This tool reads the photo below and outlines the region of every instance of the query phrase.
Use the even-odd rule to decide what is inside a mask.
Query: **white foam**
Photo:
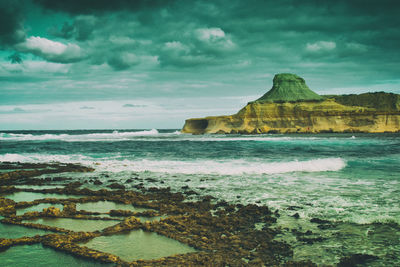
[[[191,161],[171,160],[150,160],[146,159],[138,160],[126,160],[104,159],[96,159],[79,154],[75,155],[55,155],[33,154],[6,154],[0,156],[0,162],[8,161],[31,162],[53,162],[78,163],[95,166],[97,170],[115,172],[126,171],[143,172],[147,171],[159,173],[180,174],[205,174],[228,175],[257,174],[273,174],[295,172],[315,172],[338,171],[346,166],[345,160],[338,158],[315,159],[304,161],[273,162],[254,159],[244,160],[195,160]]]
[[[184,141],[207,142],[221,142],[244,141],[273,142],[315,142],[322,141],[322,142],[335,140],[338,138],[332,137],[303,137],[263,134],[255,136],[256,135],[240,135],[236,136],[228,135],[212,135],[208,134],[204,135],[200,135],[184,134],[177,130],[169,133],[159,133],[159,131],[155,129],[150,130],[122,132],[116,131],[109,133],[73,134],[44,134],[40,135],[8,133],[0,133],[0,140],[7,141],[37,141],[54,140],[70,142],[79,142],[83,141],[87,142],[106,141],[124,141],[128,140],[135,141]],[[344,139],[338,139],[339,142],[346,140]]]
[[[159,134],[158,130],[154,129],[149,130],[129,132],[121,132],[115,131],[111,133],[102,133],[82,134],[78,135],[62,134],[48,134],[38,135],[26,134],[4,133],[0,133],[0,140],[21,141],[33,141],[54,140],[74,142],[75,141],[120,141],[129,140],[133,137],[148,136],[154,136]]]

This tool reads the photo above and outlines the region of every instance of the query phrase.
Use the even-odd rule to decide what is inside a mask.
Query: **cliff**
[[[275,76],[273,88],[259,99],[248,104],[237,113],[233,115],[191,119],[187,119],[181,132],[194,134],[215,133],[310,133],[335,132],[400,132],[400,95],[380,92],[357,95],[346,95],[321,97],[309,89],[305,84],[304,80],[295,75],[279,74]],[[290,81],[282,81],[286,76]]]

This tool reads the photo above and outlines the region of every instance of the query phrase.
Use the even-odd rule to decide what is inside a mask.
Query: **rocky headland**
[[[362,132],[369,133],[400,132],[400,95],[382,92],[344,95],[329,95],[321,96],[309,89],[304,79],[294,74],[283,73],[275,75],[272,89],[255,101],[249,103],[237,113],[233,115],[187,119],[182,130],[183,133],[202,134],[208,133],[231,134],[287,133],[315,133],[338,132]]]

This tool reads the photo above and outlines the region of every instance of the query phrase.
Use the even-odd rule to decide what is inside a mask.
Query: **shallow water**
[[[157,233],[146,232],[142,230],[134,230],[129,233],[112,235],[113,236],[103,236],[95,238],[88,242],[81,245],[94,249],[114,254],[126,261],[131,261],[141,259],[145,260],[156,259],[173,255],[193,252],[197,252],[195,249],[187,245],[166,237],[156,234]]]
[[[135,212],[142,212],[147,210],[149,209],[135,207],[129,204],[117,203],[109,201],[96,201],[98,202],[77,203],[76,207],[78,211],[79,210],[82,210],[94,212],[105,213],[110,211],[111,210],[127,210]]]
[[[92,166],[97,170],[93,173],[74,173],[67,176],[82,182],[96,178],[107,185],[112,179],[124,184],[128,189],[142,183],[144,187],[170,187],[172,191],[181,191],[184,185],[201,195],[211,195],[220,200],[243,204],[258,203],[279,210],[282,218],[298,212],[300,219],[286,224],[284,220],[277,221],[280,225],[303,230],[317,228],[309,222],[311,218],[320,218],[346,225],[352,225],[352,234],[344,235],[355,242],[345,246],[342,233],[346,233],[345,229],[315,232],[326,236],[330,240],[311,248],[298,245],[295,239],[290,242],[297,246],[295,254],[315,259],[316,263],[322,264],[349,253],[367,251],[373,254],[392,255],[399,245],[400,240],[393,240],[392,246],[381,242],[381,236],[396,236],[392,228],[383,226],[381,235],[369,235],[368,241],[363,241],[364,226],[376,223],[400,225],[400,134],[355,134],[231,135],[200,135],[180,134],[174,131],[140,131],[130,130],[122,131],[105,130],[101,131],[13,132],[0,134],[0,161],[43,162],[55,161],[77,163]],[[392,262],[399,262],[400,253],[394,253]],[[291,206],[299,206],[297,210],[287,210]],[[315,254],[321,255],[317,260]]]
[[[31,237],[37,235],[42,235],[51,233],[51,232],[43,230],[24,227],[23,226],[8,224],[4,224],[0,222],[0,238],[16,238],[25,237],[23,236]],[[1,260],[0,262],[0,267],[1,265]]]
[[[378,256],[378,260],[369,263],[368,266],[400,266],[400,260],[398,256],[400,249],[400,227],[396,224],[381,223],[367,224],[359,224],[344,222],[321,224],[327,227],[320,229],[318,224],[284,215],[278,218],[278,224],[283,228],[289,228],[283,234],[279,234],[276,238],[277,241],[284,241],[292,245],[294,254],[292,259],[296,261],[309,259],[318,264],[322,265],[337,264],[341,257],[353,254],[368,254]],[[321,238],[324,240],[308,243],[302,240],[297,240],[295,235],[290,230],[296,229],[303,233],[310,230],[313,234],[300,236],[308,239]]]
[[[0,195],[2,196],[2,197],[11,199],[12,200],[16,202],[26,201],[27,202],[33,201],[38,199],[51,198],[61,199],[74,198],[81,198],[82,196],[71,195],[59,194],[48,193],[44,194],[45,193],[29,192],[14,192],[16,193]]]
[[[43,211],[44,208],[52,207],[59,208],[61,212],[63,209],[63,205],[59,204],[46,203],[42,203],[40,204],[16,210],[16,215],[22,215],[27,212],[32,212],[36,211],[40,212]]]
[[[73,266],[89,267],[102,266],[113,266],[109,264],[103,264],[100,262],[96,262],[80,258],[75,257],[43,246],[39,244],[35,244],[33,245],[28,245],[18,246],[12,247],[0,253],[0,266],[14,267],[29,266]]]
[[[39,218],[41,219],[24,220],[24,222],[28,222],[33,223],[62,228],[78,232],[81,231],[87,232],[89,231],[91,232],[104,229],[105,228],[116,224],[120,221],[106,220],[85,220],[81,219],[61,218]]]

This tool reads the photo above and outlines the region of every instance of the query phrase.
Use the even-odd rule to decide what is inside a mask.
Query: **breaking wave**
[[[106,159],[95,159],[91,157],[79,154],[73,155],[54,155],[32,154],[6,154],[0,156],[0,162],[50,162],[79,163],[92,166],[101,171],[105,171],[118,172],[122,171],[145,172],[145,171],[158,173],[181,174],[199,174],[222,175],[262,174],[274,174],[296,172],[315,172],[338,171],[342,169],[346,166],[346,162],[340,158],[334,158],[314,159],[302,161],[273,162],[253,160],[193,160],[189,161],[175,160],[162,160],[142,159],[138,160],[124,159],[113,159],[109,157]]]
[[[69,142],[78,141],[118,141],[129,140],[133,137],[148,136],[154,136],[159,134],[158,130],[152,128],[151,130],[124,132],[115,131],[111,133],[101,133],[79,134],[74,135],[72,134],[44,134],[40,135],[28,134],[6,133],[0,133],[0,140],[19,141],[43,141],[48,140],[71,141]]]

